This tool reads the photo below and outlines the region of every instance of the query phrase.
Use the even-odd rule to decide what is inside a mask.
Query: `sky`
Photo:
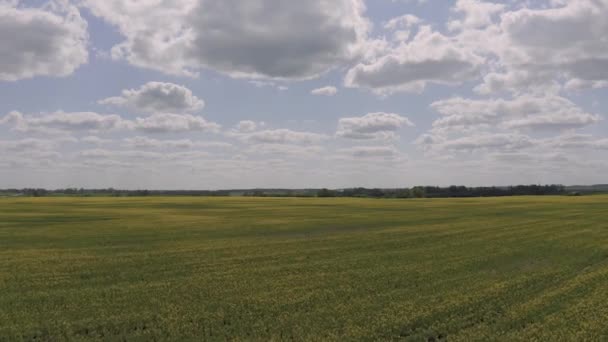
[[[170,189],[405,187],[428,185],[596,184],[608,182],[608,122],[608,0],[522,0],[500,1],[462,0],[173,0],[0,0],[0,187]]]

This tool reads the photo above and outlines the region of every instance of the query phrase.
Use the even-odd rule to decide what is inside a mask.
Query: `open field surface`
[[[415,200],[195,198],[0,198],[0,341],[41,341],[265,340],[404,340],[408,341],[535,340],[539,341],[608,339],[608,196],[582,197],[539,197]]]

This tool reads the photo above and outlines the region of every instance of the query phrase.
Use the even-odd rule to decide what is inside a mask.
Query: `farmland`
[[[146,198],[0,198],[0,341],[193,340],[403,340],[407,341],[536,340],[600,340],[608,335],[608,196],[580,197],[512,197],[506,198],[394,200],[344,199],[152,197]]]

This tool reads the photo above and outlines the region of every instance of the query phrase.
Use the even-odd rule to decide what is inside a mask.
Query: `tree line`
[[[411,188],[395,189],[376,189],[358,188],[339,190],[322,189],[318,191],[318,197],[358,197],[381,198],[446,198],[487,197],[521,196],[528,195],[563,195],[567,193],[566,187],[562,185],[517,185],[519,186],[499,187],[477,187],[455,186],[446,187],[430,186],[419,186]]]
[[[32,197],[55,196],[112,196],[116,197],[143,196],[238,196],[261,197],[358,197],[369,198],[410,198],[497,197],[531,195],[537,196],[546,195],[557,195],[572,194],[564,185],[518,185],[505,187],[477,187],[455,186],[446,187],[430,186],[418,186],[410,188],[383,189],[379,188],[365,188],[361,187],[335,190],[327,189],[264,189],[242,190],[124,190],[110,188],[104,189],[95,189],[73,188],[51,190],[36,188],[14,189],[0,190],[0,195],[9,196],[28,196]]]

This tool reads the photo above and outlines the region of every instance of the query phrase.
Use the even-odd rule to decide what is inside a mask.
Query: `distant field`
[[[509,341],[608,340],[608,196],[582,197],[534,197],[415,200],[210,198],[0,198],[0,341],[122,340],[127,341],[178,340],[304,340]]]

